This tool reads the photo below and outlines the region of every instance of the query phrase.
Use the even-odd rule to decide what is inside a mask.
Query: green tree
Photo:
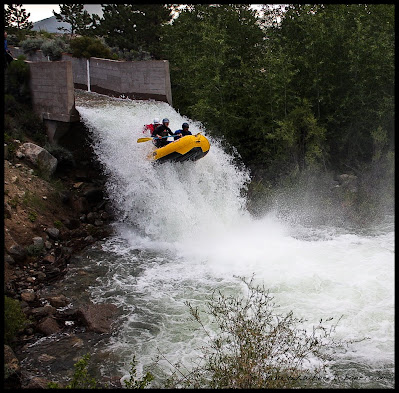
[[[33,27],[33,23],[29,21],[30,13],[27,13],[22,4],[7,4],[7,8],[5,8],[4,13],[4,23],[5,29],[9,30],[10,33],[14,33],[16,36],[18,41],[23,40],[29,30],[30,31]]]
[[[31,30],[33,27],[33,23],[29,21],[30,13],[27,13],[22,4],[7,4],[7,8],[5,10],[5,26],[10,27],[14,29],[21,30]]]
[[[393,5],[326,4],[328,5],[293,5],[288,7],[276,36],[276,40],[299,73],[291,85],[298,99],[306,98],[311,104],[318,121],[327,128],[326,142],[335,161],[329,163],[336,169],[342,169],[346,166],[355,167],[371,160],[373,152],[371,130],[381,126],[386,129],[389,135],[393,135],[393,125],[394,25]],[[297,105],[293,100],[292,105]]]
[[[86,58],[95,57],[108,58],[112,58],[112,54],[110,50],[100,39],[96,38],[83,36],[84,37],[79,37],[72,39],[70,43],[70,47],[73,57],[81,58],[82,57]]]
[[[252,82],[256,69],[254,65],[259,54],[258,48],[262,41],[263,37],[262,31],[256,23],[255,11],[248,5],[194,5],[184,8],[170,26],[166,26],[163,42],[164,56],[169,59],[171,66],[171,79],[175,105],[190,116],[204,122],[215,134],[224,135],[229,142],[236,145],[245,138],[242,134],[248,125],[248,104],[254,93],[254,87]]]
[[[108,45],[117,47],[121,50],[125,50],[145,51],[150,52],[155,58],[159,58],[159,47],[162,29],[162,25],[168,22],[171,16],[169,6],[162,4],[109,4],[107,5],[102,5],[103,9],[103,16],[100,22],[99,28]]]
[[[91,35],[96,27],[99,19],[97,15],[90,16],[90,14],[85,10],[83,4],[60,4],[60,13],[53,11],[53,13],[57,20],[61,22],[65,22],[70,24],[70,29],[63,27],[59,27],[58,30],[69,32],[72,36],[76,33],[83,35]]]
[[[276,138],[281,148],[287,152],[287,157],[289,160],[289,167],[297,168],[301,171],[309,167],[316,168],[324,163],[323,149],[325,137],[325,129],[317,124],[317,121],[312,112],[309,102],[305,99],[301,105],[297,107],[286,116],[284,120],[277,123],[281,126],[276,129],[276,133],[272,137]]]

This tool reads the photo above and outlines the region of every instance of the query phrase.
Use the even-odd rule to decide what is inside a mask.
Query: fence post
[[[90,85],[90,59],[87,59],[87,80],[88,92],[91,92]]]

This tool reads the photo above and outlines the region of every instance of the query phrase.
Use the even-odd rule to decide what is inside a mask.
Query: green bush
[[[309,332],[301,326],[306,321],[294,317],[292,311],[285,315],[277,312],[273,299],[263,287],[257,287],[241,278],[249,292],[241,297],[227,296],[219,292],[213,294],[208,303],[208,314],[218,327],[218,333],[208,331],[197,309],[188,304],[192,318],[202,327],[209,341],[202,349],[202,355],[197,358],[195,367],[188,371],[176,365],[176,370],[168,381],[168,387],[177,388],[211,388],[215,389],[290,388],[316,387],[324,381],[325,362],[331,359],[327,351],[344,343],[334,341],[331,337],[336,325],[327,329],[322,325],[322,321]],[[311,358],[319,360],[319,365],[309,368]]]
[[[36,245],[32,244],[26,247],[26,251],[29,256],[36,257],[40,256],[43,252],[43,247]]]
[[[43,123],[38,115],[29,107],[21,108],[21,112],[18,116],[18,122],[22,132],[32,138],[35,142],[41,146],[45,144],[47,137],[46,129]]]
[[[24,329],[29,322],[22,310],[19,301],[8,297],[4,295],[4,342],[9,345],[11,345],[13,340],[18,332]]]
[[[18,105],[16,100],[14,96],[10,94],[5,94],[4,97],[4,112],[7,114],[15,114],[18,108]]]
[[[30,90],[29,85],[30,73],[29,66],[20,55],[20,57],[10,63],[7,69],[5,76],[5,93],[8,94],[13,95],[16,100],[20,103],[25,103],[30,102]]]
[[[44,39],[40,37],[36,37],[38,38],[29,38],[21,42],[20,45],[22,49],[25,54],[34,54],[38,49],[39,51],[44,42]]]
[[[67,51],[68,47],[66,43],[61,39],[58,38],[54,40],[48,40],[43,43],[41,47],[41,49],[44,55],[49,57],[50,60],[53,61],[61,60],[62,56],[62,53]]]
[[[98,57],[103,58],[112,58],[112,54],[110,48],[99,39],[85,36],[83,36],[71,40],[70,45],[71,52],[73,57],[82,58]]]

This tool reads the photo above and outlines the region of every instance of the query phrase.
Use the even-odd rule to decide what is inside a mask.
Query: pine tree
[[[153,57],[159,58],[159,46],[162,26],[170,20],[170,9],[166,6],[162,4],[109,4],[103,5],[103,18],[101,19],[99,28],[108,45],[117,47],[121,50],[145,51],[150,52]]]
[[[5,27],[9,29],[14,31],[21,30],[31,30],[33,27],[33,23],[29,21],[30,13],[26,13],[26,9],[22,8],[23,4],[7,4],[7,8],[6,8],[4,13],[5,21]]]
[[[64,27],[59,27],[58,30],[69,31],[72,36],[77,33],[83,35],[90,35],[96,27],[97,23],[99,19],[97,15],[90,16],[90,14],[85,10],[83,4],[60,4],[60,13],[53,11],[53,13],[58,21],[63,22],[69,23],[71,27],[68,29]]]

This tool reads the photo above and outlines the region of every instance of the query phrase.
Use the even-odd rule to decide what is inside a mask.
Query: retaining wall
[[[72,62],[62,61],[55,62],[28,62],[30,67],[30,87],[32,98],[32,105],[35,112],[44,119],[66,122],[79,121],[79,114],[75,108],[74,89],[72,66]]]
[[[81,58],[75,58],[68,54],[62,54],[62,61],[69,62],[72,64],[73,78],[74,87],[117,97],[121,96],[128,97],[132,99],[152,99],[167,102],[172,106],[172,99],[169,68],[168,60],[137,61],[121,61],[97,58],[93,57],[88,60]],[[37,51],[32,55],[27,55],[28,61],[48,63],[61,63],[59,62],[50,62],[47,57],[42,54],[42,51]],[[13,56],[16,57],[23,53],[22,49],[17,47],[10,47]]]

